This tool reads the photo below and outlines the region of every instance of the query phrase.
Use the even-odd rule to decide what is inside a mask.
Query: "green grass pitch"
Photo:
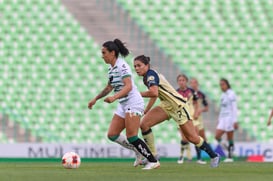
[[[119,162],[111,160],[99,161],[87,161],[83,160],[80,169],[64,169],[59,161],[18,161],[14,160],[12,161],[8,161],[0,162],[0,181],[56,181],[111,181],[174,181],[205,181],[207,180],[212,181],[227,180],[231,181],[236,180],[258,181],[267,180],[265,181],[273,180],[273,163],[249,163],[241,161],[230,163],[221,163],[220,167],[215,169],[210,168],[209,165],[199,165],[194,162],[190,163],[186,163],[182,165],[178,165],[175,161],[161,161],[161,168],[154,170],[141,170],[141,167],[134,168],[132,165],[132,161],[119,161]]]

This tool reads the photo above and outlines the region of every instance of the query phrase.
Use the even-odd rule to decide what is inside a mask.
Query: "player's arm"
[[[90,101],[89,100],[88,107],[90,109],[92,109],[93,105],[95,105],[96,101],[104,97],[110,93],[113,89],[113,88],[110,84],[110,82],[108,82],[107,86],[94,98]]]
[[[198,119],[199,115],[200,115],[199,112],[198,97],[197,91],[196,93],[193,89],[192,91],[193,100],[193,104],[194,112],[193,117],[195,120]]]
[[[198,118],[200,114],[198,113],[199,107],[198,103],[195,101],[193,101],[194,113],[193,117],[195,120],[198,119]]]
[[[269,127],[271,125],[271,121],[273,116],[273,108],[271,112],[271,113],[268,119],[267,124]]]
[[[104,102],[111,103],[120,98],[127,96],[132,89],[132,84],[131,77],[129,76],[127,76],[123,78],[123,82],[124,86],[121,90],[114,95],[112,96],[106,97],[104,100]]]
[[[158,86],[154,85],[150,87],[149,86],[149,90],[144,92],[141,92],[141,96],[144,97],[157,98],[158,96]]]
[[[141,96],[143,97],[147,97],[154,98],[158,97],[159,93],[158,87],[159,85],[159,77],[157,73],[153,71],[149,71],[151,72],[148,72],[146,77],[147,81],[146,79],[148,90],[148,91],[141,92]]]
[[[203,107],[204,108],[200,109],[200,114],[203,112],[207,112],[209,110],[209,106],[207,100],[206,101],[206,96],[202,93],[203,94],[203,98],[202,103]]]
[[[144,111],[144,115],[145,114],[152,108],[155,103],[157,99],[157,97],[154,97],[150,98],[150,99]]]

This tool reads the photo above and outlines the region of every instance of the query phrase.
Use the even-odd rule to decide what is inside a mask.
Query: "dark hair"
[[[121,55],[121,56],[125,57],[129,55],[129,51],[125,46],[119,39],[115,39],[114,41],[108,41],[102,44],[104,45],[101,45],[107,49],[107,50],[111,52],[114,51],[115,53],[115,54],[116,59],[119,55],[120,53]]]
[[[142,62],[142,63],[146,65],[150,65],[150,57],[148,57],[144,55],[140,55],[136,57],[135,56],[134,60],[138,60]]]
[[[177,82],[181,76],[182,77],[185,78],[188,83],[188,77],[184,74],[179,74],[177,77]]]
[[[231,86],[228,80],[224,78],[222,78],[219,80],[225,82],[226,86],[227,84],[228,89],[231,89]]]

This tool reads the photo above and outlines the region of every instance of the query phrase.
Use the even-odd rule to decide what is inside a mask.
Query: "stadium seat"
[[[1,63],[0,69],[4,78],[0,80],[0,86],[1,114],[8,114],[10,119],[17,122],[21,127],[26,128],[31,131],[32,136],[41,138],[43,142],[73,142],[82,143],[86,142],[97,143],[105,143],[107,139],[105,137],[116,103],[109,105],[100,100],[92,111],[87,109],[87,102],[98,93],[105,85],[108,66],[102,63],[100,52],[100,46],[86,32],[64,7],[58,0],[50,1],[30,0],[26,1],[20,0],[15,1],[3,1],[0,7],[1,11],[0,33],[1,39],[0,59]],[[8,140],[4,134],[0,134],[0,142],[12,142],[15,140]]]
[[[268,141],[273,139],[269,137],[271,130],[264,129],[265,121],[256,122],[269,113],[266,111],[272,107],[272,99],[267,99],[272,93],[270,91],[273,86],[273,81],[266,81],[272,79],[272,33],[270,27],[270,20],[273,16],[272,7],[272,1],[228,1],[224,0],[214,1],[207,0],[201,1],[185,1],[173,0],[175,1],[161,0],[156,1],[150,0],[136,1],[116,0],[131,16],[138,24],[165,53],[184,71],[191,77],[192,76],[200,80],[203,90],[208,93],[210,99],[218,103],[220,96],[220,92],[218,84],[220,77],[225,77],[229,79],[238,97],[239,115],[239,121],[242,122],[242,127],[260,141]],[[264,105],[261,109],[257,102]],[[255,123],[254,127],[248,126]]]

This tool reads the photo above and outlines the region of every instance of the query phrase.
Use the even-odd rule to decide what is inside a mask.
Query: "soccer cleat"
[[[217,152],[217,156],[216,157],[211,159],[210,166],[213,168],[215,168],[219,166],[220,160],[220,156]]]
[[[178,164],[183,164],[184,162],[184,157],[180,156],[178,160],[177,161]]]
[[[207,162],[202,160],[197,160],[198,165],[199,164],[203,164],[201,165],[207,164]]]
[[[140,166],[141,165],[145,165],[149,162],[148,161],[146,158],[142,159]],[[160,161],[160,159],[159,155],[156,155],[155,158],[157,161]]]
[[[143,164],[142,162],[143,156],[138,152],[136,152],[136,158],[134,162],[133,166],[136,167]]]
[[[227,158],[222,162],[226,163],[230,163],[234,162],[233,158]]]
[[[160,167],[160,165],[159,161],[155,162],[148,162],[145,166],[145,167],[141,169],[146,170],[156,169]]]

